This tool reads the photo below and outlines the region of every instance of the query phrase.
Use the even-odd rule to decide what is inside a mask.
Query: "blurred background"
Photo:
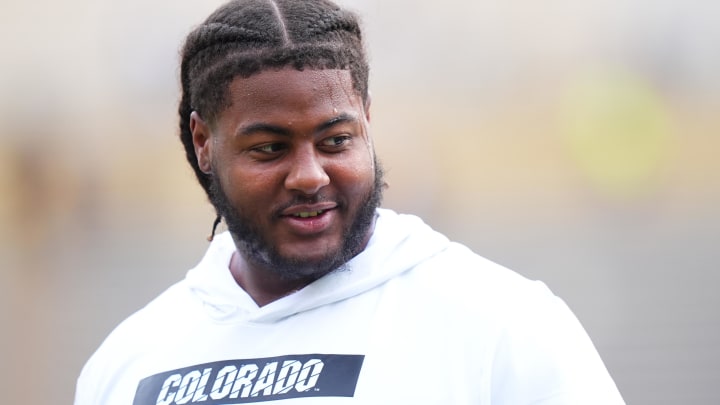
[[[629,404],[720,404],[720,248],[720,57],[720,2],[708,0],[443,0],[345,0],[364,19],[372,68],[373,134],[390,183],[384,206],[423,217],[428,223],[481,254],[528,277],[543,280],[570,305],[585,326]],[[75,380],[83,364],[114,326],[183,276],[202,257],[214,215],[185,160],[177,135],[178,55],[184,36],[221,2],[217,1],[155,0],[67,0],[62,2],[2,0],[0,10],[0,390],[6,404],[72,403]]]

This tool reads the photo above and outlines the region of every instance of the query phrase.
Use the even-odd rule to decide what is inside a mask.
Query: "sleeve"
[[[133,376],[130,372],[134,360],[140,357],[143,353],[138,351],[135,339],[127,337],[127,319],[112,331],[90,357],[82,369],[76,383],[74,405],[107,405],[132,403],[132,397],[134,393]]]
[[[91,357],[83,368],[77,381],[74,401],[74,405],[101,405],[132,404],[138,381],[137,373],[134,372],[133,361],[137,356],[123,345],[114,344],[110,345],[103,344]]]
[[[77,380],[74,402],[74,405],[93,405],[98,404],[97,397],[95,389],[99,384],[92,378],[98,374],[93,371],[93,356],[85,365],[82,370],[80,375]]]
[[[491,388],[492,404],[519,405],[623,405],[624,401],[589,337],[575,316],[561,299],[555,296],[543,284],[539,283],[542,287],[536,290],[541,294],[532,294],[537,298],[525,300],[514,309],[498,342],[493,359]]]

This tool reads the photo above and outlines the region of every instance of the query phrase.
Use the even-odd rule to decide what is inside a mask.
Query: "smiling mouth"
[[[324,210],[315,210],[317,211],[312,211],[300,212],[292,215],[293,217],[300,218],[306,218],[315,217],[320,215],[326,211]]]

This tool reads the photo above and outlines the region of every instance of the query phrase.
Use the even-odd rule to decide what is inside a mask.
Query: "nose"
[[[285,187],[290,190],[298,191],[306,195],[314,195],[323,187],[329,184],[329,177],[325,170],[314,149],[312,150],[299,150],[295,152],[294,157],[292,161],[290,170],[285,180]]]

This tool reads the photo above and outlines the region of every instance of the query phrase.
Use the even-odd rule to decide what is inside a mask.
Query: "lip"
[[[337,204],[332,202],[327,202],[323,203],[295,205],[286,209],[281,212],[281,220],[288,228],[291,233],[302,236],[308,236],[321,233],[329,229],[333,224],[337,217]],[[309,212],[316,212],[323,211],[319,215],[307,217],[299,217],[298,214]]]
[[[329,211],[336,208],[337,204],[333,202],[321,202],[323,203],[308,204],[304,204],[294,205],[285,209],[281,211],[280,215],[284,217],[287,216],[292,217],[303,212]]]

